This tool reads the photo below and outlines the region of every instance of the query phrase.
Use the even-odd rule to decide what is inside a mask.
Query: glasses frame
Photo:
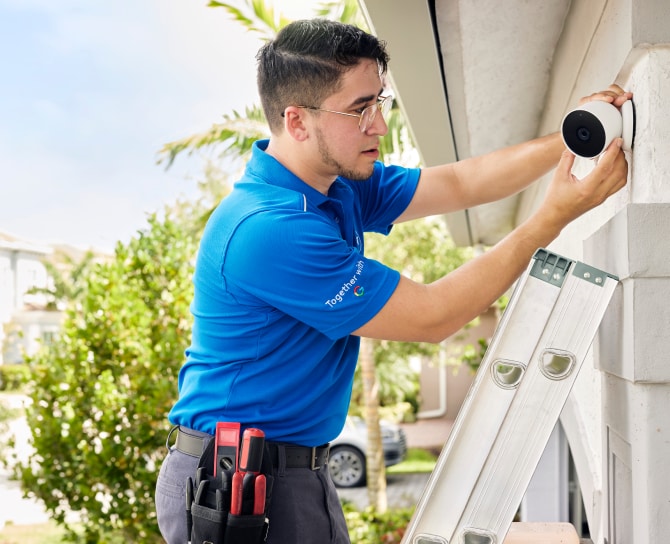
[[[311,110],[337,114],[357,118],[359,119],[359,129],[363,134],[370,128],[376,117],[377,112],[381,111],[383,119],[391,109],[393,101],[393,95],[388,95],[386,96],[379,96],[376,102],[363,109],[360,114],[357,114],[326,109],[314,106],[300,105],[295,107]],[[362,122],[367,114],[367,120],[365,124]]]

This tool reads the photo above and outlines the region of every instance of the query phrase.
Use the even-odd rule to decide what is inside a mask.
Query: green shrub
[[[414,508],[396,509],[391,509],[383,513],[378,513],[371,506],[360,512],[351,502],[343,501],[343,508],[351,541],[352,544],[396,544],[400,543],[413,514]]]
[[[80,297],[68,308],[59,339],[38,353],[30,362],[35,372],[29,393],[33,405],[25,415],[32,432],[33,454],[18,470],[23,489],[42,500],[52,519],[68,529],[68,540],[93,544],[117,542],[147,543],[159,541],[154,502],[155,480],[166,449],[164,445],[168,429],[167,414],[177,395],[177,376],[190,335],[189,303],[192,297],[191,275],[197,240],[179,225],[167,219],[163,223],[152,217],[149,228],[126,246],[118,244],[113,260],[91,268],[81,280],[84,287]],[[69,526],[68,512],[78,513],[79,522]]]
[[[8,364],[0,365],[0,391],[15,391],[19,390],[27,384],[31,375],[31,368],[26,364],[20,363],[22,364]]]

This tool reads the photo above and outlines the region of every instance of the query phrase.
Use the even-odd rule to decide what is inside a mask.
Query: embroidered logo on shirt
[[[338,303],[342,302],[349,291],[352,291],[356,297],[360,297],[364,295],[365,291],[364,287],[357,284],[365,266],[365,261],[359,260],[356,264],[356,271],[350,280],[344,283],[338,293],[330,299],[325,301],[326,305],[331,308],[335,307]]]

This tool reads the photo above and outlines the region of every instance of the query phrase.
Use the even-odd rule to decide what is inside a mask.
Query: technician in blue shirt
[[[268,544],[349,543],[339,500],[327,470],[327,443],[338,435],[346,417],[361,336],[400,341],[440,342],[489,307],[523,272],[537,248],[547,246],[569,222],[596,206],[625,185],[628,168],[618,140],[609,147],[592,172],[581,181],[571,175],[573,157],[556,134],[457,163],[417,170],[379,163],[379,138],[387,132],[384,115],[392,105],[382,82],[389,58],[383,42],[352,26],[324,20],[292,22],[258,52],[258,87],[272,137],[256,143],[244,176],[211,216],[201,242],[194,274],[193,335],[179,379],[179,397],[168,418],[180,431],[163,465],[157,487],[157,510],[160,529],[168,543],[185,542],[184,481],[195,473],[199,457],[214,432],[217,421],[234,421],[264,430],[275,464]],[[495,247],[442,279],[428,285],[419,284],[364,255],[363,236],[366,231],[389,233],[395,223],[469,208],[517,193],[557,166],[542,207]],[[615,85],[584,100],[604,100],[621,106],[631,95]]]

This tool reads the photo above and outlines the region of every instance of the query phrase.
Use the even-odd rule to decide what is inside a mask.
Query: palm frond
[[[224,115],[224,121],[211,126],[208,130],[165,144],[158,154],[157,164],[165,164],[167,170],[173,164],[177,156],[184,152],[191,156],[194,151],[204,148],[216,146],[221,146],[222,150],[221,155],[225,156],[230,153],[236,156],[243,155],[249,152],[254,141],[269,137],[269,131],[263,113],[258,106],[244,108],[246,112],[240,113],[234,110],[231,115]]]
[[[327,0],[320,3],[318,8],[315,11],[315,15],[327,18],[350,24],[354,24],[360,28],[366,29],[366,25],[359,8],[357,0]]]
[[[262,0],[245,0],[240,7],[228,2],[222,2],[215,0],[210,0],[208,7],[220,7],[226,9],[232,17],[250,31],[260,35],[261,39],[268,40],[273,39],[281,28],[291,21],[273,7],[272,3]]]

